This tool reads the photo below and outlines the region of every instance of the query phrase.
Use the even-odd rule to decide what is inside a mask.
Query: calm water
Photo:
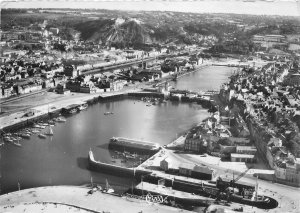
[[[68,117],[66,123],[58,123],[53,128],[54,136],[43,139],[38,138],[37,135],[33,135],[30,140],[21,140],[22,148],[9,145],[0,148],[1,154],[0,167],[1,165],[1,193],[18,190],[18,182],[22,188],[50,185],[59,185],[63,184],[72,185],[78,185],[88,183],[92,176],[94,182],[104,184],[106,178],[116,190],[121,190],[126,188],[132,184],[133,180],[130,179],[92,172],[87,169],[87,156],[90,149],[94,151],[95,159],[110,163],[112,159],[111,154],[107,149],[109,139],[114,136],[120,136],[140,139],[157,142],[163,145],[168,143],[175,139],[177,134],[185,131],[208,116],[207,110],[196,104],[180,103],[175,103],[169,102],[155,106],[147,107],[145,103],[134,99],[122,99],[109,102],[95,104],[89,107],[88,110]],[[177,81],[174,86],[180,89],[190,89],[195,91],[201,89],[218,89],[221,83],[226,82],[231,72],[229,68],[221,67],[210,67],[202,70],[185,76]],[[113,111],[114,115],[103,115],[108,111]]]

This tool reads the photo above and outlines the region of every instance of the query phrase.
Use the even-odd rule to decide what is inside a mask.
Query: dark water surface
[[[104,184],[106,179],[117,190],[122,190],[127,188],[132,185],[133,180],[126,178],[99,173],[90,172],[87,168],[87,161],[88,151],[92,149],[97,160],[110,163],[112,159],[111,154],[107,149],[109,139],[114,136],[120,136],[139,139],[156,142],[162,145],[167,144],[176,138],[176,133],[182,133],[200,122],[208,116],[207,110],[196,104],[168,102],[153,106],[147,107],[145,102],[138,101],[137,99],[121,99],[108,102],[103,102],[92,105],[87,110],[68,117],[66,123],[57,123],[53,128],[54,136],[41,139],[36,135],[32,135],[30,139],[21,141],[22,147],[17,147],[10,145],[6,145],[0,148],[1,155],[0,164],[0,173],[1,193],[6,193],[12,191],[18,190],[18,182],[22,188],[52,185],[78,185],[89,183],[92,176],[94,182]],[[224,67],[209,67],[180,78],[173,86],[179,89],[189,89],[194,91],[203,90],[218,89],[222,83],[228,81],[228,77],[231,73],[231,69]],[[114,112],[114,115],[104,115],[106,111]]]

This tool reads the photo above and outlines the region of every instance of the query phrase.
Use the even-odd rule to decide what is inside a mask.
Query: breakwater
[[[129,168],[116,165],[109,164],[98,161],[95,160],[94,156],[92,151],[89,151],[88,159],[89,167],[90,170],[106,173],[116,175],[116,174],[128,177],[138,179],[136,180],[141,180],[141,177],[150,175],[152,172],[150,171],[142,170],[134,168]]]

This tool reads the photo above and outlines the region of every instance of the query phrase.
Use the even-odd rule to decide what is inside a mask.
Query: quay
[[[95,160],[94,156],[92,151],[90,149],[88,157],[89,169],[93,170],[94,171],[102,172],[112,174],[120,174],[127,177],[132,177],[138,179],[139,179],[143,176],[146,176],[151,174],[151,171],[136,169],[138,168],[128,168],[116,165],[109,164],[98,161]]]

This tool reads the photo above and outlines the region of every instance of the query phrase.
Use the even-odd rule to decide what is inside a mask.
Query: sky
[[[300,0],[246,0],[2,0],[1,5],[2,8],[91,8],[98,9],[121,10],[133,10],[140,11],[138,10],[151,11],[173,11],[182,12],[205,13],[231,13],[244,14],[267,15],[300,16]]]

